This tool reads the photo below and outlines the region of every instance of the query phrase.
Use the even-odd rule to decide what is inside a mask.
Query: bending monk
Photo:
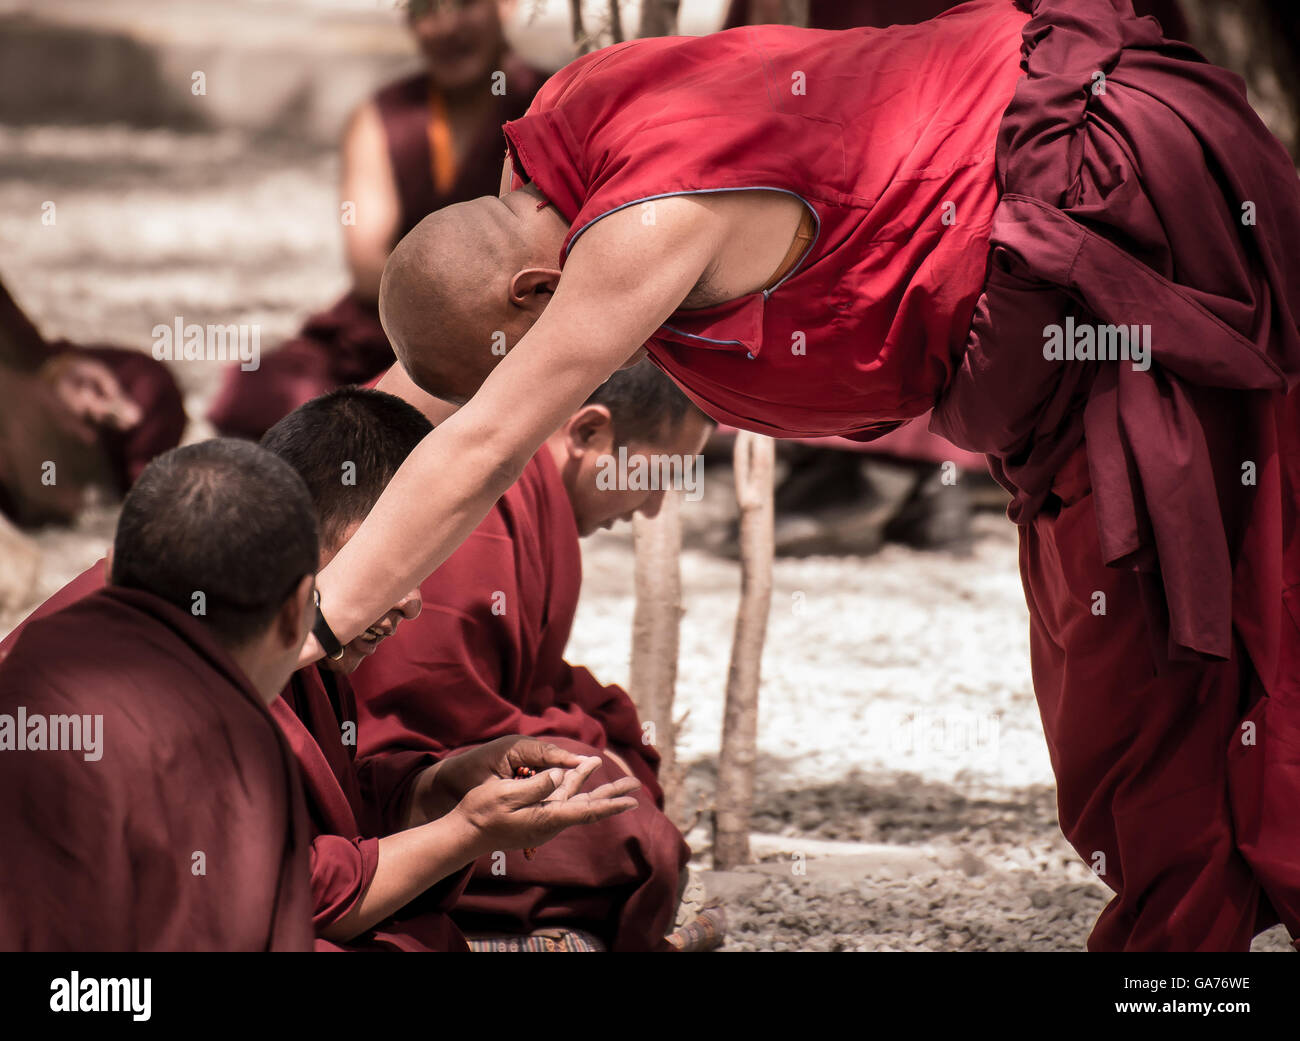
[[[933,407],[932,427],[962,448],[986,452],[1020,531],[1035,686],[1057,778],[1061,827],[1115,894],[1089,939],[1093,949],[1245,949],[1255,931],[1279,919],[1300,936],[1300,832],[1287,809],[1300,801],[1300,677],[1282,659],[1297,642],[1296,540],[1283,541],[1284,506],[1298,493],[1277,463],[1298,434],[1281,423],[1283,397],[1300,377],[1300,267],[1288,243],[1300,236],[1300,189],[1288,157],[1250,109],[1240,82],[1110,0],[980,0],[918,26],[824,32],[778,27],[743,28],[702,38],[639,40],[582,57],[549,81],[526,116],[504,128],[511,155],[502,194],[434,213],[397,247],[385,271],[380,309],[410,386],[465,405],[424,439],[320,582],[327,622],[346,640],[364,630],[380,605],[437,567],[476,526],[549,435],[612,371],[645,353],[714,419],[772,435],[869,438]]]
[[[559,836],[533,861],[511,853],[503,866],[489,858],[480,860],[452,915],[464,929],[523,932],[564,923],[591,929],[613,950],[656,950],[673,922],[680,872],[690,854],[679,831],[662,812],[663,798],[657,779],[659,755],[644,739],[635,706],[622,688],[602,684],[585,668],[571,666],[563,659],[579,599],[582,578],[579,538],[640,512],[653,516],[661,504],[664,467],[690,481],[710,424],[662,373],[644,364],[616,373],[551,436],[473,535],[419,588],[424,610],[389,639],[382,653],[366,660],[352,678],[359,702],[361,753],[385,758],[414,749],[442,754],[511,734],[542,738],[583,756],[605,756],[596,781],[635,776],[648,794],[633,812]],[[619,456],[626,459],[628,480],[616,482],[612,470]],[[657,491],[636,480],[637,467],[655,474]]]
[[[26,627],[0,666],[0,829],[7,849],[0,861],[0,949],[79,951],[202,950],[309,950],[311,938],[307,821],[292,753],[267,710],[293,671],[311,623],[317,538],[310,500],[300,479],[286,464],[247,442],[215,441],[170,451],[145,469],[124,503],[108,565],[114,584]]]
[[[368,382],[393,364],[393,353],[379,320],[377,305],[381,273],[391,248],[429,212],[494,191],[501,168],[500,124],[524,114],[543,78],[508,52],[496,0],[464,0],[454,3],[415,0],[407,6],[408,23],[424,62],[424,71],[387,86],[355,110],[349,120],[341,144],[341,194],[345,258],[352,281],[351,290],[329,309],[308,319],[299,335],[265,356],[260,369],[246,372],[232,365],[208,417],[222,433],[256,438],[298,405],[338,386]]]

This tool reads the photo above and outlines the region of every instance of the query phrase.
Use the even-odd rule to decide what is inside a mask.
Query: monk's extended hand
[[[630,794],[641,786],[632,778],[623,778],[587,792],[580,791],[583,784],[600,763],[598,757],[580,757],[579,765],[567,770],[553,767],[524,780],[493,777],[471,790],[452,812],[462,817],[477,834],[483,851],[540,846],[570,826],[592,823],[634,808],[638,803]]]
[[[515,735],[502,737],[444,760],[438,768],[438,786],[457,802],[480,783],[496,778],[514,779],[520,767],[527,767],[538,773],[553,767],[571,769],[583,763],[583,757],[551,744],[536,739]]]

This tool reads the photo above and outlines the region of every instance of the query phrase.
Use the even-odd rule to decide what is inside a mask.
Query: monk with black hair
[[[0,665],[0,823],[7,851],[0,859],[0,949],[79,951],[198,950],[303,950],[311,944],[307,822],[292,753],[267,709],[290,676],[314,615],[312,591],[318,550],[315,520],[303,481],[283,461],[247,442],[214,441],[170,451],[146,468],[125,501],[108,562],[113,584],[25,627]]]
[[[404,623],[380,653],[365,661],[353,679],[359,698],[361,753],[379,758],[426,750],[443,754],[515,733],[553,742],[575,754],[602,757],[593,784],[633,776],[643,785],[636,811],[558,836],[534,860],[509,852],[503,864],[482,859],[451,914],[467,931],[527,933],[537,929],[578,926],[614,950],[660,949],[672,923],[688,847],[663,808],[658,752],[627,692],[564,659],[583,583],[579,538],[637,514],[656,515],[669,482],[697,492],[702,470],[700,452],[712,424],[663,373],[644,363],[614,374],[555,431],[473,534],[419,589],[424,607],[418,618]]]

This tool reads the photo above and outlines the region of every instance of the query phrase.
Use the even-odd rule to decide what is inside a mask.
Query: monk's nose
[[[395,608],[407,621],[416,618],[422,610],[422,599],[420,591],[418,587],[411,589],[395,606]]]

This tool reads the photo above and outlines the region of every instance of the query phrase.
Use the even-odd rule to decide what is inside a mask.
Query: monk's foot
[[[704,909],[701,913],[689,922],[677,929],[666,938],[667,944],[674,950],[682,952],[703,952],[715,950],[723,945],[726,935],[726,918],[725,911],[719,904]]]

